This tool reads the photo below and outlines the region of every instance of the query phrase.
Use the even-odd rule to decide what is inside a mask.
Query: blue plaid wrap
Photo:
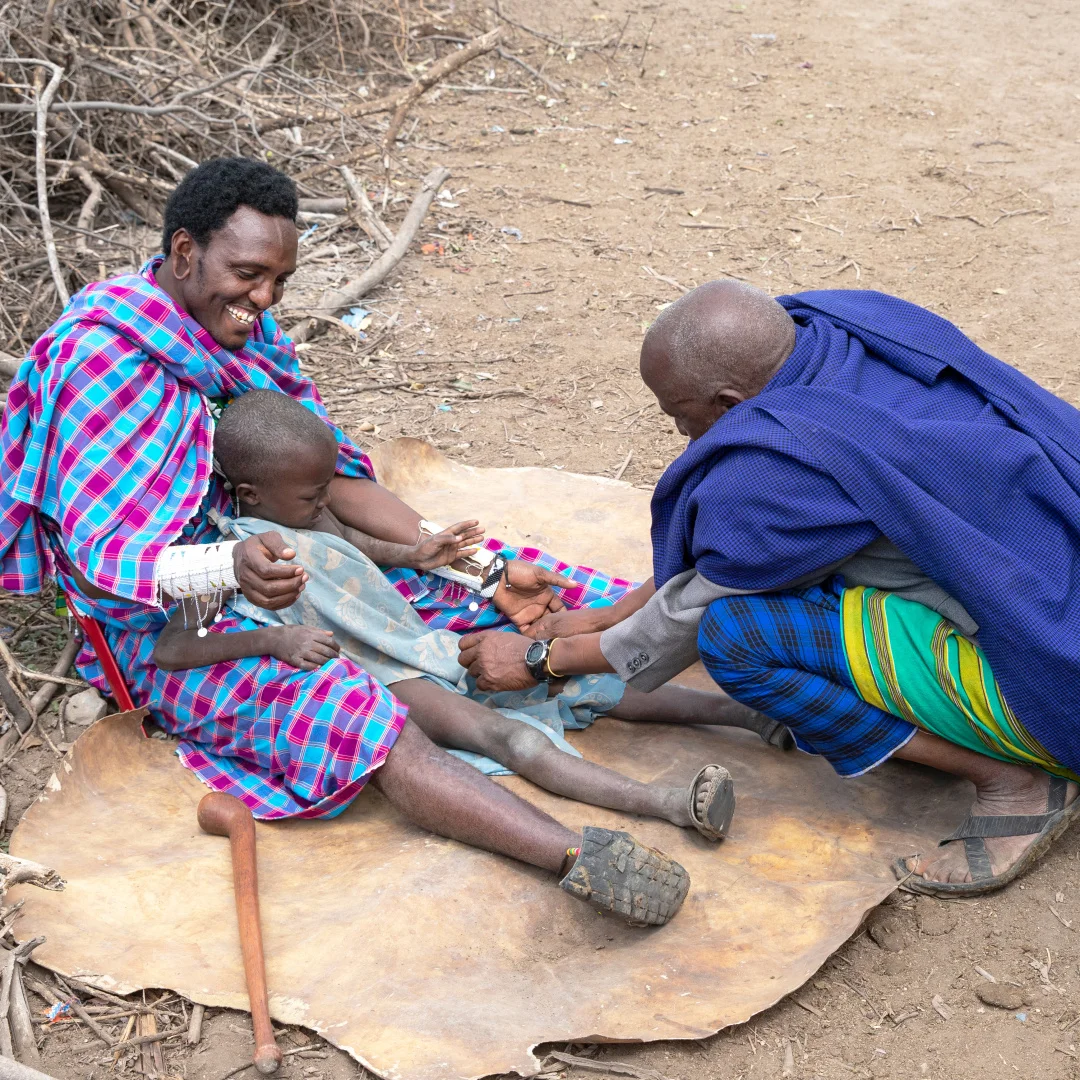
[[[825,757],[840,776],[855,777],[873,768],[907,743],[918,728],[861,700],[853,686],[843,648],[840,593],[829,583],[796,591],[727,597],[712,602],[700,623],[698,643],[702,662],[714,680],[732,697],[790,727],[799,749]]]

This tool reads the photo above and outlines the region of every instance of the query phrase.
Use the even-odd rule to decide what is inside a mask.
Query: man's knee
[[[765,665],[760,631],[756,626],[749,597],[723,597],[712,602],[706,609],[699,625],[698,647],[702,662],[714,680],[725,690],[743,680],[751,672],[759,672]]]

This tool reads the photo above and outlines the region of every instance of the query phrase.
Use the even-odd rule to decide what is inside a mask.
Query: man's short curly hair
[[[184,228],[200,246],[205,246],[213,234],[222,228],[239,206],[248,206],[262,214],[295,220],[298,212],[298,201],[294,182],[283,173],[262,161],[240,157],[211,159],[201,164],[187,174],[171,194],[165,207],[162,248],[166,255],[170,254],[172,236],[178,228]]]

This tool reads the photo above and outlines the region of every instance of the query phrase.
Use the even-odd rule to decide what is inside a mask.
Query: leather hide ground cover
[[[681,913],[665,928],[636,930],[567,896],[539,871],[428,834],[403,821],[372,788],[336,820],[261,824],[257,828],[261,903],[272,1014],[278,1021],[311,1027],[382,1077],[436,1080],[538,1070],[533,1047],[547,1041],[640,1041],[704,1037],[761,1011],[801,985],[894,887],[892,858],[929,847],[961,818],[967,801],[962,785],[920,768],[892,763],[859,780],[841,782],[821,760],[768,748],[748,733],[603,720],[571,738],[585,756],[642,780],[688,781],[703,763],[722,762],[735,777],[738,801],[733,834],[718,846],[660,821],[631,818],[547,794],[516,777],[501,781],[568,825],[623,827],[684,863],[693,886]],[[48,937],[34,959],[115,991],[165,986],[203,1004],[246,1008],[227,841],[200,834],[194,813],[205,788],[178,764],[171,741],[143,738],[136,714],[109,717],[83,735],[12,837],[11,852],[55,867],[68,883],[63,893],[18,889],[26,904],[18,935]],[[381,480],[427,517],[447,523],[476,515],[492,534],[629,577],[649,576],[648,492],[615,481],[539,469],[478,469],[452,463],[423,443],[405,439],[381,446],[374,460]],[[679,680],[705,687],[708,680],[698,667]]]

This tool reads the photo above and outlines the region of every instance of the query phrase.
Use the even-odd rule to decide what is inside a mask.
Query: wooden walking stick
[[[282,1054],[275,1041],[269,1013],[266,979],[259,910],[254,820],[250,812],[239,799],[221,792],[211,792],[203,797],[198,806],[198,824],[205,833],[230,838],[236,906],[242,954],[254,1031],[255,1050],[253,1060],[258,1071],[265,1075],[273,1074],[281,1064]]]

